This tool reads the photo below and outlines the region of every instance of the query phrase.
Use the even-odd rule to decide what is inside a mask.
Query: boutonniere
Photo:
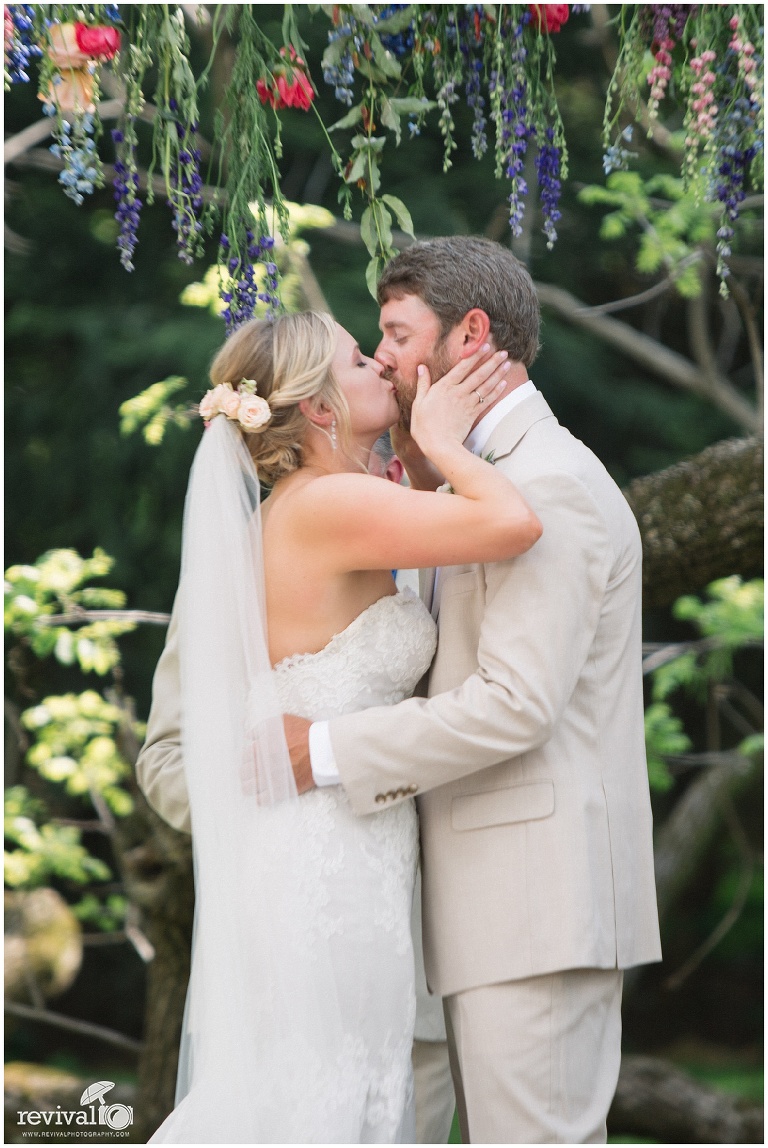
[[[450,483],[446,483],[437,488],[436,493],[447,493],[454,494],[455,492]],[[486,454],[479,456],[485,461],[492,465],[495,465],[495,451],[491,451]]]

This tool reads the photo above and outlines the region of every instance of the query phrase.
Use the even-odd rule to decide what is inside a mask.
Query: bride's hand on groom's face
[[[431,457],[431,451],[451,443],[462,444],[485,405],[489,405],[499,397],[507,384],[509,364],[507,351],[494,352],[486,343],[482,348],[466,359],[460,361],[438,380],[432,383],[427,366],[419,365],[417,388],[411,415],[411,434],[425,454]]]
[[[283,715],[285,736],[291,760],[298,794],[302,794],[315,786],[312,773],[309,749],[309,728],[311,723],[306,719],[292,715]]]

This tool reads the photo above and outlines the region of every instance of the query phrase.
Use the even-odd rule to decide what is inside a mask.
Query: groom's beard
[[[405,380],[394,374],[390,376],[396,388],[396,397],[400,410],[400,426],[408,432],[410,429],[412,408],[416,393],[417,379]],[[440,340],[435,346],[430,356],[424,361],[428,369],[432,385],[447,373],[455,363],[451,361],[444,340]]]

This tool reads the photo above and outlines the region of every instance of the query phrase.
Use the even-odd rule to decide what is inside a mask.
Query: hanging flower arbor
[[[386,148],[419,134],[428,116],[436,116],[442,138],[444,171],[458,146],[453,111],[463,102],[472,112],[470,148],[477,159],[493,148],[496,176],[506,183],[511,233],[518,236],[529,198],[527,158],[533,157],[543,229],[550,248],[557,238],[561,185],[568,175],[567,143],[555,94],[556,52],[559,31],[568,20],[588,20],[588,5],[319,5],[312,18],[326,23],[328,43],[321,61],[310,61],[291,5],[285,5],[280,46],[261,29],[258,5],[222,5],[204,9],[211,26],[214,57],[225,40],[234,46],[232,73],[215,120],[212,183],[218,191],[204,203],[198,104],[214,58],[198,76],[192,70],[188,29],[183,8],[156,4],[7,5],[4,10],[6,88],[29,81],[35,63],[43,112],[51,118],[52,151],[63,163],[59,179],[66,194],[78,204],[103,183],[102,160],[111,150],[100,121],[101,69],[109,67],[124,94],[121,119],[111,134],[120,260],[131,271],[141,210],[137,122],[152,119],[152,158],[148,172],[161,174],[182,260],[189,262],[201,252],[203,235],[217,230],[225,322],[229,331],[251,317],[260,303],[273,313],[280,305],[274,235],[287,234],[288,210],[280,189],[281,121],[284,115],[314,114],[318,82],[328,84],[345,113],[324,129],[346,219],[352,218],[355,194],[362,196],[361,234],[371,256],[367,280],[372,291],[382,266],[393,253],[392,224],[412,234],[411,216],[403,202],[381,189]],[[604,125],[605,173],[629,167],[633,131],[653,131],[655,123],[678,116],[684,184],[719,211],[718,272],[725,281],[734,230],[747,189],[763,186],[763,34],[761,5],[652,5],[617,7],[618,63],[609,88]]]

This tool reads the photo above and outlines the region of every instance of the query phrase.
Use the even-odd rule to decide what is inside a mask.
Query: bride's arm
[[[323,477],[307,485],[293,501],[293,527],[300,542],[333,571],[419,567],[500,561],[526,552],[541,535],[541,523],[509,479],[489,463],[472,455],[462,444],[477,413],[478,368],[472,360],[466,360],[431,387],[426,367],[421,369],[412,415],[412,433],[421,449],[451,485],[453,494],[408,489],[367,476],[347,473]],[[494,382],[494,395],[504,388],[501,358],[490,360],[485,380]]]
[[[411,433],[398,424],[389,431],[393,450],[402,463],[407,475],[411,488],[420,490],[434,491],[445,482],[445,478],[418,446]]]

